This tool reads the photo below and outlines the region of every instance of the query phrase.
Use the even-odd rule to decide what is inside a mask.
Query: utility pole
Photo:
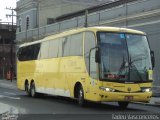
[[[12,83],[13,69],[13,47],[14,41],[12,38],[11,43],[10,56],[10,63],[11,61],[10,70],[11,81]],[[11,8],[7,8],[5,9],[10,10],[13,12],[11,14],[7,14],[6,17],[11,17],[12,18],[12,22],[11,31],[12,33],[14,31],[13,22],[13,17],[16,17],[16,15],[14,15],[14,13],[15,9]]]

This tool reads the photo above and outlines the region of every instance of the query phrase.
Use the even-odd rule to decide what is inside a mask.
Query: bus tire
[[[119,101],[118,104],[121,109],[126,109],[129,103],[130,102],[125,102]]]
[[[30,86],[30,96],[32,97],[36,97],[37,95],[35,87],[35,83],[33,81]]]
[[[80,106],[84,106],[85,105],[84,94],[83,87],[81,86],[79,86],[78,95],[78,103]]]
[[[28,82],[26,82],[25,85],[25,91],[28,96],[30,96],[30,91]]]

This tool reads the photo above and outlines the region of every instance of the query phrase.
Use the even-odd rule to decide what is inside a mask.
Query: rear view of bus
[[[153,73],[152,69],[154,65],[154,55],[152,51],[150,51],[149,45],[145,33],[138,31],[131,30],[127,29],[120,29],[120,31],[118,32],[111,32],[103,30],[104,31],[97,31],[97,46],[90,51],[90,64],[91,62],[92,64],[93,60],[91,56],[94,56],[95,53],[95,60],[97,64],[98,62],[98,68],[97,72],[99,79],[99,97],[100,101],[114,101],[118,102],[120,107],[125,108],[126,108],[129,102],[137,102],[135,101],[142,102],[149,102],[151,95],[152,95],[151,88],[152,83],[153,79]],[[96,71],[91,68],[90,75]]]

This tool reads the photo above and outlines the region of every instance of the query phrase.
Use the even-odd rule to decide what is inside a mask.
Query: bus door
[[[96,48],[95,48],[90,51],[89,60],[89,69],[90,81],[89,79],[90,83],[90,86],[89,84],[90,88],[90,92],[91,96],[89,96],[93,99],[96,99],[95,95],[99,94],[97,93],[98,89],[98,66],[95,60],[95,56]]]
[[[94,97],[95,99],[96,90],[98,83],[97,74],[98,76],[97,72],[98,74],[97,69],[97,65],[95,61],[95,53],[96,49],[92,49],[95,48],[96,44],[95,34],[92,32],[87,31],[86,33],[85,31],[84,44],[84,50],[85,62],[87,71],[89,75],[87,82],[86,91],[88,98],[93,100]]]

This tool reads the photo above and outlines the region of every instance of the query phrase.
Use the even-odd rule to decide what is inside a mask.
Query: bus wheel
[[[29,82],[25,83],[25,90],[27,95],[30,95],[29,84],[27,83]]]
[[[122,109],[126,109],[129,103],[130,102],[123,102],[119,101],[118,103],[120,108]]]
[[[34,82],[32,82],[30,88],[30,93],[31,97],[36,97],[35,85]]]
[[[84,98],[84,93],[83,88],[84,87],[80,86],[78,92],[78,102],[80,106],[84,106],[85,103]]]

